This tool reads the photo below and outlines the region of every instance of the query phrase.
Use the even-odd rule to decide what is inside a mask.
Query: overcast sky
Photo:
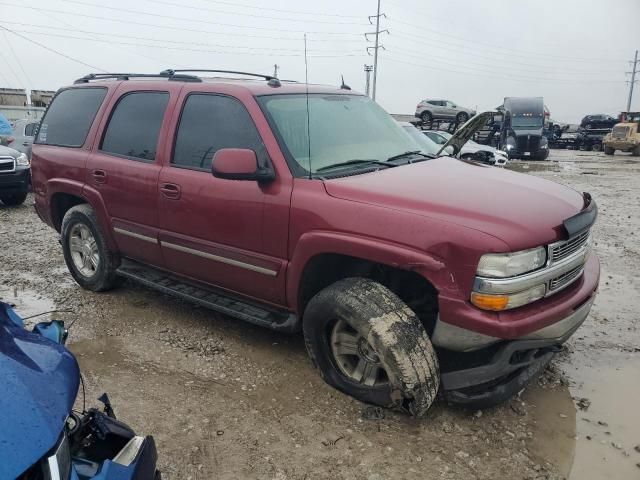
[[[165,68],[200,67],[272,73],[274,63],[280,66],[280,78],[304,81],[303,32],[308,32],[309,82],[339,84],[341,74],[354,90],[364,91],[365,76],[362,65],[374,63],[363,33],[374,31],[366,16],[375,14],[376,0],[327,0],[309,3],[298,0],[109,0],[0,0],[0,25],[16,33],[0,32],[0,86],[54,90],[91,71],[157,72]],[[636,49],[640,49],[640,0],[541,0],[533,2],[501,0],[382,0],[381,28],[390,31],[380,36],[385,49],[380,51],[377,101],[391,113],[413,113],[418,100],[430,97],[448,99],[465,106],[486,110],[501,104],[504,96],[543,96],[555,120],[574,123],[587,113],[618,113],[626,107],[630,62]],[[640,84],[631,109],[640,110]]]

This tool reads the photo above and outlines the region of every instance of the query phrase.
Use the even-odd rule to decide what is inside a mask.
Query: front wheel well
[[[51,216],[52,222],[56,230],[60,232],[63,219],[68,210],[77,205],[88,203],[86,199],[75,195],[64,193],[55,193],[51,199]]]
[[[350,277],[361,277],[373,280],[385,286],[394,293],[413,310],[420,319],[429,335],[433,332],[438,312],[438,291],[431,282],[419,274],[415,272],[347,255],[327,253],[315,256],[307,264],[303,272],[298,293],[298,310],[301,319],[308,303],[317,293],[332,284],[342,279]]]

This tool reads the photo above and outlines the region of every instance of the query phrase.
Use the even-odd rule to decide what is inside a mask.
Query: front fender
[[[287,303],[294,311],[298,311],[298,295],[305,268],[311,259],[318,255],[325,254],[338,254],[357,258],[419,273],[434,285],[439,291],[454,289],[455,285],[444,260],[438,256],[409,247],[362,236],[328,231],[314,231],[303,234],[298,241],[287,271]]]

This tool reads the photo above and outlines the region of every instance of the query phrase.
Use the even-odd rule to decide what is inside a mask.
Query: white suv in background
[[[459,123],[463,123],[476,114],[475,110],[459,106],[453,102],[446,100],[425,99],[417,105],[415,116],[420,119],[425,123],[430,123],[434,120],[454,120]]]

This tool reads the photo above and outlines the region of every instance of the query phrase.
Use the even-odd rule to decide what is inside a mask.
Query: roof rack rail
[[[280,87],[281,83],[279,79],[273,76],[239,71],[235,71],[212,69],[180,69],[176,70],[172,69],[168,69],[161,72],[160,73],[161,76],[165,76],[172,77],[178,74],[186,72],[220,73],[242,75],[260,78],[267,80],[269,86],[274,87]]]
[[[166,78],[171,81],[199,82],[203,81],[199,76],[180,74],[174,75],[162,74],[149,74],[127,73],[91,73],[74,81],[74,84],[90,83],[88,82],[93,81],[111,79],[124,80],[128,80],[131,78]]]

